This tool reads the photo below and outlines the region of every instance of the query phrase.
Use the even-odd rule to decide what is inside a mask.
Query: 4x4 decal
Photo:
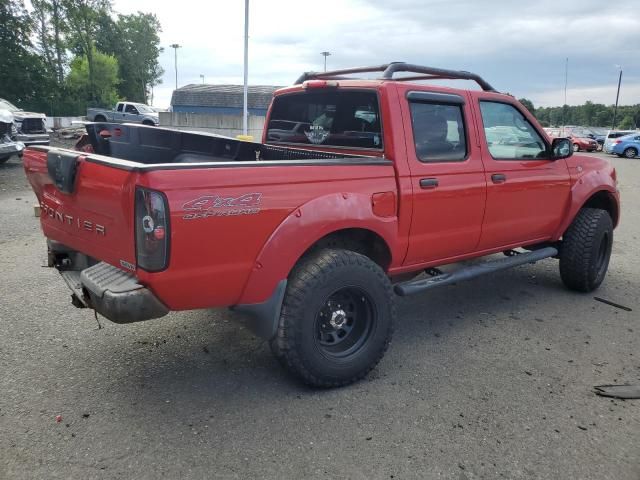
[[[185,203],[182,208],[187,212],[182,218],[187,220],[217,216],[252,215],[260,212],[261,199],[262,193],[248,193],[237,197],[228,197],[216,195],[206,195]]]

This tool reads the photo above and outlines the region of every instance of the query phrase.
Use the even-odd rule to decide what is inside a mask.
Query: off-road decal
[[[262,193],[249,193],[236,197],[227,197],[216,195],[206,195],[185,203],[182,208],[187,212],[182,218],[188,220],[211,217],[246,215],[252,215],[260,212],[261,199]]]
[[[327,138],[330,134],[330,132],[325,130],[323,126],[319,125],[311,125],[308,132],[304,132],[309,141],[314,144],[322,144]]]

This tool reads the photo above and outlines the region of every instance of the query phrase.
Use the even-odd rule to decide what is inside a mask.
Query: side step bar
[[[394,286],[394,290],[397,295],[404,296],[410,295],[441,286],[448,285],[462,281],[472,279],[482,275],[530,263],[534,263],[540,260],[558,255],[558,249],[553,247],[547,247],[531,252],[523,253],[487,262],[469,266],[450,273],[445,273],[428,278],[398,283]]]

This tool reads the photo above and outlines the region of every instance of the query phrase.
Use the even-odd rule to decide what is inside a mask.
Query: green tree
[[[97,81],[97,66],[95,54],[97,51],[95,47],[95,39],[98,28],[98,22],[101,17],[110,15],[111,11],[111,0],[62,0],[65,15],[70,28],[70,40],[77,53],[83,54],[87,58],[88,87],[88,94],[92,103],[99,103]]]
[[[92,83],[88,57],[84,55],[75,57],[71,63],[71,69],[66,79],[68,91],[74,96],[78,105],[87,105],[98,107],[109,107],[116,103],[118,99],[117,91],[118,77],[118,63],[116,58],[93,49],[92,53],[94,78]]]
[[[618,129],[625,130],[629,130],[634,128],[635,126],[633,117],[630,115],[626,115],[620,122],[617,126]]]
[[[164,72],[158,62],[158,56],[162,51],[158,34],[161,30],[161,26],[156,16],[152,14],[139,12],[131,15],[120,15],[115,22],[109,17],[100,18],[96,41],[97,48],[116,57],[119,63],[119,73],[121,81],[118,87],[118,92],[121,98],[147,103],[150,90],[161,82],[161,77]]]
[[[522,98],[518,100],[531,114],[535,115],[535,108],[533,103],[530,99]]]
[[[37,40],[36,44],[36,48],[42,57],[51,75],[53,75],[56,83],[60,86],[64,83],[65,68],[67,63],[66,42],[64,37],[68,31],[68,27],[64,11],[61,0],[32,0],[33,11],[31,15],[34,22],[34,29]]]
[[[31,38],[33,25],[22,1],[18,0],[0,0],[0,58],[2,62],[0,69],[0,81],[2,97],[24,108],[45,110],[48,95],[51,90],[51,85],[45,74],[44,64],[39,56],[34,53]]]

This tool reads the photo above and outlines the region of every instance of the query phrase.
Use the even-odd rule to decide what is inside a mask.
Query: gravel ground
[[[68,289],[55,271],[46,267],[46,246],[33,211],[34,201],[19,160],[0,166],[0,274],[0,478],[124,479],[193,478],[478,479],[640,479],[640,401],[617,401],[593,395],[593,385],[640,382],[640,267],[637,247],[640,234],[640,160],[612,159],[618,169],[624,205],[609,274],[597,295],[633,308],[632,313],[594,301],[593,296],[571,293],[561,286],[556,262],[550,260],[408,299],[399,299],[399,322],[391,349],[378,367],[363,381],[346,388],[323,391],[307,389],[288,377],[273,359],[266,344],[237,326],[237,317],[226,310],[176,312],[162,319],[124,327],[101,319],[102,330],[89,312],[71,307]]]

